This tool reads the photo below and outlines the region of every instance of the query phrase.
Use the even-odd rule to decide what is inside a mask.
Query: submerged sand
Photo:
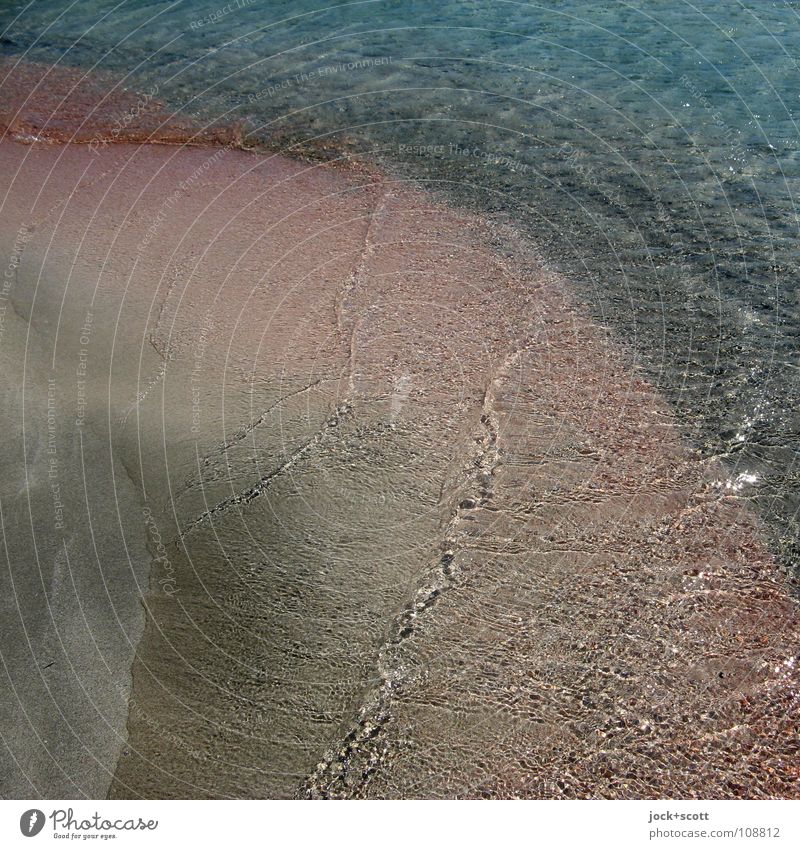
[[[59,107],[17,98],[0,151],[7,182],[0,235],[9,275],[0,342],[7,428],[0,504],[8,565],[3,596],[2,783],[6,797],[97,797],[796,797],[797,793],[797,606],[794,586],[767,549],[756,517],[719,464],[700,460],[681,440],[673,415],[621,345],[588,319],[563,280],[514,231],[440,205],[408,184],[353,164],[308,162],[235,149],[237,142],[205,147],[172,118],[103,145],[90,143],[110,125],[93,88],[52,133],[45,117]]]

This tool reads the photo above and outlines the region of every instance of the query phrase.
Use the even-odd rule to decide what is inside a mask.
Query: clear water
[[[34,59],[115,71],[132,87],[154,87],[169,105],[210,122],[244,120],[250,138],[280,139],[287,146],[313,138],[352,156],[368,154],[450,196],[521,223],[533,234],[546,257],[571,274],[594,313],[637,349],[644,366],[680,410],[687,432],[705,453],[724,457],[769,521],[786,557],[796,554],[799,302],[796,255],[798,175],[798,4],[789,2],[585,2],[426,2],[374,0],[346,3],[193,0],[189,2],[41,2],[7,4],[2,17],[4,51]]]
[[[1,50],[12,56],[112,72],[133,89],[153,91],[172,108],[210,123],[242,122],[249,142],[375,160],[444,197],[525,229],[550,264],[565,271],[592,312],[637,353],[640,363],[676,407],[686,436],[703,451],[728,463],[730,489],[757,506],[787,562],[797,563],[798,330],[800,326],[796,253],[798,15],[791,3],[575,2],[424,2],[372,0],[342,4],[208,0],[59,3],[7,1],[0,12]],[[381,549],[402,524],[401,550],[433,537],[446,446],[458,444],[441,397],[432,394],[431,408],[391,434],[365,416],[341,419],[342,441],[320,449],[312,474],[276,483],[273,497],[253,501],[248,516],[231,513],[193,530],[189,556],[170,543],[185,621],[156,593],[149,603],[171,625],[185,656],[176,660],[151,633],[142,656],[158,661],[152,681],[140,673],[128,721],[135,745],[160,752],[179,738],[191,749],[172,755],[175,776],[198,750],[237,763],[215,791],[237,796],[254,792],[290,795],[309,765],[339,722],[350,722],[363,683],[375,677],[375,656],[392,611],[430,578],[416,575],[419,557],[384,557]],[[659,648],[660,633],[687,634],[680,610],[665,625],[662,607],[648,623],[640,589],[662,565],[646,557],[630,584],[602,568],[583,583],[510,558],[477,585],[453,588],[450,613],[432,614],[420,646],[381,654],[378,666],[441,669],[448,699],[462,673],[454,646],[472,626],[483,633],[481,602],[501,587],[500,622],[477,644],[490,706],[510,664],[542,664],[536,678],[574,688],[574,668],[557,662],[580,614],[589,622],[604,599],[608,623],[636,610],[641,645]],[[204,467],[206,497],[231,479],[252,485],[253,459],[245,443]],[[679,735],[703,713],[722,675],[709,665],[693,703],[677,705],[681,722],[661,722]],[[186,719],[185,705],[165,703],[154,683],[183,671],[187,656],[203,674],[177,687],[204,715]],[[603,663],[618,668],[629,644],[604,638],[586,666],[594,676],[587,690],[604,694]],[[519,633],[518,623],[502,619],[516,605],[551,624],[508,646],[496,634]],[[502,297],[462,309],[477,337],[489,337]],[[510,725],[498,735],[510,741],[486,774],[501,774],[519,753]],[[302,436],[308,401],[300,394],[280,415]],[[241,416],[266,408],[286,389],[268,385]],[[713,559],[726,543],[705,528],[698,557]],[[171,388],[187,383],[179,363],[153,380]],[[338,384],[332,378],[314,412],[321,420]],[[549,714],[563,722],[572,704],[562,692]],[[199,494],[190,488],[175,499],[194,516]],[[317,621],[329,616],[342,631],[316,633]],[[726,760],[713,754],[696,757],[713,772]],[[155,456],[146,475],[159,482],[164,464]],[[326,509],[340,534],[316,527]],[[216,779],[218,764],[186,766]],[[365,344],[381,338],[380,322],[365,331]],[[465,725],[481,724],[468,715],[455,718],[458,733]],[[436,716],[430,736],[449,739]],[[246,768],[259,777],[251,786],[237,774]],[[719,727],[739,727],[742,717],[731,714]],[[365,359],[379,371],[378,344]],[[269,433],[258,448],[271,463]],[[442,387],[455,386],[454,376],[439,372]],[[771,624],[747,613],[755,631]],[[473,673],[463,699],[480,689]],[[209,654],[204,635],[211,635],[220,651]],[[257,552],[249,543],[252,527],[259,529]],[[734,621],[745,615],[726,605],[725,614]],[[428,700],[445,699],[430,684]],[[223,603],[207,611],[206,595]],[[209,696],[203,675],[219,688]],[[392,493],[388,509],[377,491]],[[423,728],[412,708],[408,723]]]

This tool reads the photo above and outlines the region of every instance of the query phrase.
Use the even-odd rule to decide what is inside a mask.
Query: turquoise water
[[[686,433],[704,454],[722,456],[742,497],[751,498],[769,523],[782,553],[792,561],[797,558],[798,332],[800,328],[800,290],[797,285],[798,107],[799,3],[758,2],[584,2],[425,2],[374,0],[341,4],[317,2],[59,2],[6,3],[0,17],[3,52],[35,60],[111,70],[133,88],[153,90],[172,107],[209,122],[243,121],[250,139],[279,139],[286,147],[315,138],[350,157],[369,156],[455,200],[517,223],[533,237],[546,259],[570,275],[593,313],[636,350],[649,374],[679,409]]]

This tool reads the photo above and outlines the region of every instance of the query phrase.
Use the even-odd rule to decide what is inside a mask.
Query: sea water
[[[768,521],[778,551],[793,565],[797,554],[797,333],[800,323],[795,252],[797,172],[796,83],[800,53],[795,4],[758,2],[728,4],[665,2],[592,4],[584,2],[392,2],[381,0],[325,5],[309,2],[149,2],[5,3],[0,24],[4,54],[35,61],[109,72],[126,85],[204,123],[241,126],[245,144],[374,161],[449,201],[524,231],[549,265],[565,273],[594,317],[628,348],[675,407],[684,436],[707,457],[721,457],[727,468],[722,490],[752,502]],[[427,519],[440,481],[396,464],[397,479],[380,481],[393,500],[390,520],[370,488],[377,457],[394,455],[401,428],[369,431],[345,419],[346,452],[330,451],[331,478],[326,489],[313,479],[276,496],[277,513],[263,521],[263,544],[275,569],[268,573],[236,520],[200,529],[212,542],[194,545],[195,559],[177,563],[182,590],[200,574],[226,614],[270,610],[296,643],[317,621],[295,613],[283,583],[348,587],[347,604],[369,618],[373,556],[370,536],[391,538],[400,515]],[[262,678],[253,679],[252,710],[240,707],[250,688],[210,712],[208,750],[227,758],[233,744],[217,737],[217,725],[234,715],[248,733],[268,717],[285,761],[253,758],[289,776],[308,767],[284,742],[298,733],[296,714],[284,709],[290,698],[264,711]],[[219,646],[234,646],[246,663],[273,677],[287,655],[284,643],[265,647],[237,623],[213,621],[207,629]],[[338,682],[374,675],[369,624],[344,613],[347,653],[320,661],[338,669]],[[330,689],[337,710],[310,716],[298,746],[306,749],[321,725],[349,717],[353,694]],[[356,514],[360,527],[337,538],[314,528],[320,502],[339,521]],[[410,389],[401,370],[390,398],[392,427]],[[203,661],[206,643],[188,636],[181,650]],[[234,587],[215,544],[245,575]],[[433,439],[422,442],[428,465],[444,448]],[[332,601],[322,593],[319,609],[329,612]],[[391,590],[399,577],[377,576]],[[511,244],[498,239],[495,250],[511,252]],[[318,559],[331,571],[318,581]],[[366,564],[354,580],[350,562]],[[386,557],[392,568],[417,568]],[[169,740],[161,725],[149,735]],[[291,692],[297,668],[283,682]],[[416,536],[435,536],[426,525]],[[369,646],[354,648],[357,634]]]
[[[287,147],[312,139],[353,156],[369,155],[461,203],[473,204],[525,227],[548,260],[570,274],[595,315],[635,349],[648,373],[678,407],[687,434],[706,455],[723,457],[740,496],[753,499],[770,522],[785,557],[796,555],[799,301],[796,258],[798,171],[798,3],[757,0],[731,4],[674,0],[596,3],[574,0],[542,2],[370,0],[348,3],[194,0],[190,2],[56,2],[8,3],[2,16],[4,52],[28,59],[112,70],[127,86],[156,91],[171,107],[212,123],[242,121],[249,140],[279,138]]]

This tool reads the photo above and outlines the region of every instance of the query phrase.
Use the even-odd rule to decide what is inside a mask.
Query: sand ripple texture
[[[0,143],[3,173],[10,177],[1,220],[4,257],[17,257],[1,343],[6,429],[2,507],[9,565],[3,638],[7,741],[2,780],[10,795],[146,797],[797,797],[797,590],[766,548],[757,519],[716,461],[701,460],[682,443],[673,413],[639,371],[623,343],[589,320],[569,288],[513,230],[434,203],[414,186],[364,167],[244,152],[231,142],[91,145],[92,133],[73,142],[31,121]],[[58,457],[63,518],[53,519],[51,456]]]

